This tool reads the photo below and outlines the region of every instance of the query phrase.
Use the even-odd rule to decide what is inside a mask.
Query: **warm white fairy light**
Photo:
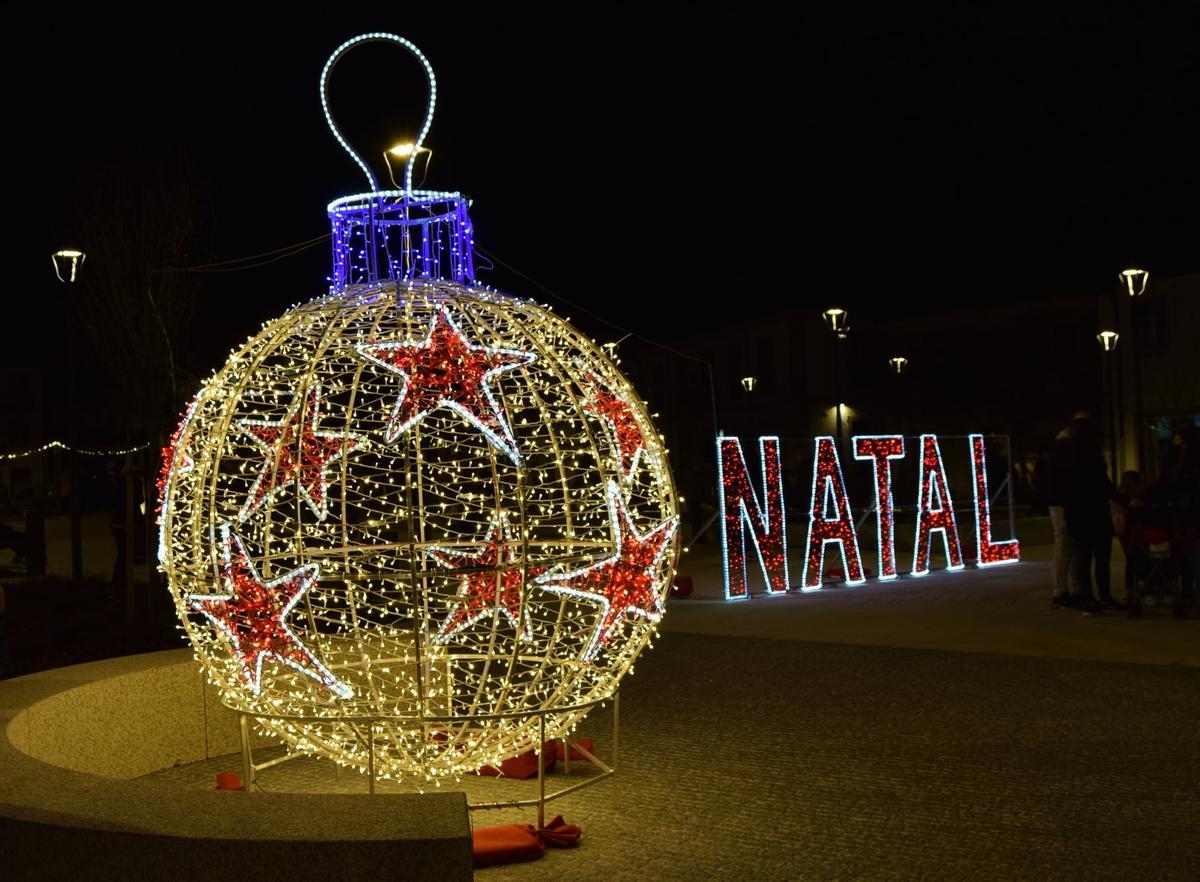
[[[600,348],[546,308],[479,288],[443,281],[389,282],[352,288],[292,309],[243,345],[201,390],[175,441],[167,478],[171,502],[162,512],[164,570],[195,653],[229,705],[259,718],[261,727],[296,748],[365,770],[369,723],[378,777],[436,780],[493,765],[536,744],[539,721],[529,714],[546,709],[546,736],[566,734],[586,711],[570,709],[607,698],[653,636],[673,576],[676,536],[649,560],[652,591],[613,616],[614,602],[580,576],[607,566],[637,575],[639,563],[620,559],[622,550],[674,532],[677,504],[662,442],[642,402]],[[282,659],[266,650],[249,659],[218,621],[231,602],[227,575],[241,554],[262,586],[290,579],[294,608],[254,607],[257,620],[293,636]],[[437,357],[423,349],[438,321],[446,321],[440,340],[462,335],[447,385],[438,394],[414,387],[437,376]],[[620,432],[614,432],[610,410],[627,408]],[[398,411],[411,395],[413,413]],[[642,435],[633,457],[632,431]]]

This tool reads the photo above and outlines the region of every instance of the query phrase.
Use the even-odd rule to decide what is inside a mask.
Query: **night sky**
[[[648,336],[668,340],[715,321],[714,298],[742,311],[846,303],[866,317],[950,308],[967,301],[1107,294],[1119,266],[1137,262],[1161,276],[1200,270],[1197,236],[1200,198],[1196,128],[1200,65],[1195,21],[958,18],[810,21],[692,12],[643,14],[638,6],[477,15],[429,3],[416,19],[402,6],[378,6],[370,17],[303,13],[299,4],[244,16],[238,7],[180,6],[157,19],[113,5],[70,14],[56,7],[41,20],[5,22],[16,49],[3,63],[15,104],[9,113],[6,167],[11,216],[19,218],[10,257],[23,307],[38,322],[46,299],[61,294],[49,272],[48,252],[67,244],[88,250],[87,234],[72,219],[72,200],[102,175],[169,157],[204,195],[197,263],[256,254],[326,233],[325,203],[364,188],[363,176],[332,140],[321,117],[316,83],[325,58],[342,40],[366,30],[391,30],[421,45],[439,77],[439,104],[428,144],[435,152],[426,185],[470,194],[479,244],[558,293]],[[343,129],[384,172],[379,152],[414,132],[426,89],[416,62],[398,47],[372,46],[352,51],[335,72],[332,100]],[[323,292],[329,252],[323,247],[247,272],[205,276],[196,327],[220,354],[288,305]],[[548,299],[522,280],[500,271],[481,278],[514,293]]]

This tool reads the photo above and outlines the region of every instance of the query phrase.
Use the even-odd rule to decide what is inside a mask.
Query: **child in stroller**
[[[1184,618],[1188,614],[1182,592],[1180,532],[1176,527],[1169,492],[1161,485],[1152,485],[1144,495],[1144,505],[1126,511],[1120,535],[1126,558],[1127,615],[1131,618],[1142,618],[1144,605],[1164,605],[1169,599],[1175,618]],[[1129,477],[1127,473],[1122,482],[1123,487]]]

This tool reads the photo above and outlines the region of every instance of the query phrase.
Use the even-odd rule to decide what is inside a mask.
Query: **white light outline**
[[[390,415],[384,434],[385,442],[392,443],[404,432],[439,407],[449,407],[484,434],[493,445],[506,454],[515,465],[520,465],[521,461],[515,436],[502,408],[494,397],[488,381],[506,371],[528,366],[537,360],[537,353],[489,347],[470,343],[444,305],[438,304],[425,340],[356,344],[355,349],[360,356],[401,377],[404,383]],[[398,424],[398,415],[412,383],[407,371],[371,353],[409,349],[425,348],[430,346],[439,318],[445,321],[468,349],[482,352],[489,356],[498,354],[525,359],[521,362],[497,366],[484,372],[480,382],[485,396],[504,433],[503,437],[497,434],[460,403],[452,399],[440,398],[435,405],[418,412],[402,424]]]
[[[293,390],[293,399],[281,422],[246,418],[238,421],[238,428],[258,447],[265,457],[264,466],[249,491],[246,501],[239,512],[238,522],[242,523],[269,500],[274,499],[276,494],[293,484],[298,486],[299,492],[319,522],[327,520],[330,483],[325,474],[330,466],[364,443],[366,439],[352,433],[320,431],[316,428],[320,420],[321,386],[319,381],[299,394]],[[278,468],[278,449],[248,430],[248,426],[284,429],[295,417],[300,419],[297,430],[302,438],[306,421],[313,436],[324,440],[343,441],[342,447],[324,462],[318,476],[321,488],[321,506],[316,504],[309,489],[301,479],[302,464],[297,461],[293,481],[274,486],[258,499],[258,491],[263,481]],[[313,406],[307,415],[299,412],[310,398],[314,399]],[[293,443],[303,443],[294,439]],[[284,436],[281,430],[281,441]]]
[[[974,514],[977,544],[977,559],[976,564],[979,568],[1017,563],[1021,562],[1019,541],[1015,538],[994,543],[991,538],[991,521],[986,469],[986,444],[983,434],[969,434],[972,481],[975,495],[974,504]],[[1006,556],[1000,559],[989,561],[984,560],[984,547],[998,549],[1013,548],[1012,556]],[[976,447],[977,443],[979,447],[979,469],[976,464]],[[986,513],[986,519],[981,519],[981,511]],[[1007,550],[1000,553],[1007,555]]]
[[[463,574],[456,597],[456,603],[450,608],[433,642],[447,644],[453,636],[497,610],[505,617],[514,628],[518,641],[533,641],[532,628],[526,608],[524,592],[518,614],[518,620],[514,620],[506,605],[500,604],[501,594],[497,592],[495,604],[490,608],[486,608],[461,622],[451,630],[447,630],[470,591],[470,574]],[[513,568],[504,566],[521,558],[515,552],[508,513],[502,511],[492,517],[482,543],[485,551],[488,545],[497,544],[504,556],[515,555],[506,560],[498,560],[495,575],[502,580],[505,573]],[[433,546],[425,549],[439,564],[453,571],[453,565],[437,555],[445,555],[462,558],[478,558],[481,552],[440,546]],[[498,529],[500,533],[500,543],[493,543]]]
[[[210,621],[231,642],[244,677],[255,695],[260,694],[263,660],[269,656],[316,681],[341,698],[347,699],[353,696],[353,690],[339,679],[320,662],[312,651],[287,625],[287,617],[302,597],[308,592],[319,577],[320,567],[315,563],[303,565],[269,582],[263,582],[246,551],[241,539],[232,530],[230,524],[222,524],[221,529],[224,563],[221,577],[227,592],[223,595],[187,594],[188,604]],[[232,565],[231,544],[235,545],[253,580],[269,590],[287,581],[299,580],[301,587],[281,609],[278,619],[282,628],[320,674],[320,676],[271,650],[258,652],[253,672],[246,662],[236,632],[206,609],[196,607],[197,603],[234,600],[236,596],[230,576]]]
[[[804,567],[801,591],[805,593],[822,589],[826,546],[832,543],[837,543],[841,559],[845,586],[852,587],[863,585],[866,580],[862,568],[861,557],[851,505],[846,489],[836,442],[832,436],[814,436],[808,530],[805,544]],[[809,568],[813,539],[813,525],[818,520],[827,523],[836,523],[845,520],[849,528],[853,551],[852,557],[857,567],[857,578],[852,578],[844,540],[840,537],[822,539],[816,575],[817,584],[809,585]],[[821,502],[821,518],[816,517],[818,471],[822,449],[827,447],[832,454],[835,473],[836,487],[832,486],[828,479],[824,481],[824,491]],[[824,516],[831,491],[835,509],[839,509],[839,496],[845,507],[844,516],[836,518],[831,521]]]
[[[920,454],[918,484],[918,505],[912,569],[910,574],[915,577],[922,577],[929,574],[929,564],[932,553],[933,533],[941,532],[948,571],[959,571],[964,569],[961,546],[953,504],[949,489],[937,435],[932,433],[920,435]],[[928,515],[940,513],[948,509],[950,524],[954,534],[952,542],[946,526],[928,528],[925,543],[925,569],[917,570],[921,555],[921,534]],[[938,467],[935,474],[939,481],[930,481],[930,492],[925,494],[925,447],[930,438],[937,457]],[[936,511],[931,507],[935,493],[938,497],[939,507]],[[956,565],[951,550],[951,545],[959,554]]]
[[[895,511],[891,461],[904,459],[906,455],[906,447],[903,435],[869,435],[852,437],[853,456],[856,460],[873,462],[873,476],[875,495],[877,538],[877,563],[879,570],[878,581],[891,581],[899,577],[896,565],[895,534]],[[859,448],[859,440],[900,440],[900,454],[887,454],[881,463],[879,458],[869,453],[862,453]],[[888,508],[889,515],[887,527],[888,545],[891,552],[890,557],[893,572],[887,573],[884,568],[882,511],[880,495],[881,479],[886,474]]]
[[[161,508],[158,519],[159,537],[157,555],[158,562],[165,567],[168,558],[167,521],[175,475],[181,476],[190,473],[195,467],[194,459],[185,452],[182,452],[184,436],[199,402],[200,396],[198,392],[188,406],[174,436],[175,446],[161,496]],[[175,465],[178,460],[179,466]]]
[[[436,105],[437,86],[433,68],[423,53],[410,41],[395,34],[384,32],[369,32],[349,39],[336,48],[326,62],[320,77],[320,94],[322,109],[327,123],[336,140],[365,174],[370,185],[372,193],[377,193],[379,188],[375,177],[361,157],[344,138],[334,120],[328,103],[328,79],[332,69],[343,55],[352,48],[362,43],[383,41],[395,43],[409,50],[422,65],[427,75],[429,89],[424,120],[405,168],[405,194],[411,198],[412,187],[413,161],[430,129]]]
[[[595,390],[583,404],[585,410],[600,419],[606,428],[606,432],[616,452],[617,470],[621,477],[622,483],[628,483],[636,474],[645,450],[645,433],[637,418],[633,407],[609,385],[601,380],[594,371],[587,371],[588,378],[593,387],[601,387],[623,403],[629,411],[639,431],[639,445],[632,455],[627,473],[623,466],[623,458],[617,424],[609,415],[587,410],[589,403],[594,400]]]
[[[615,552],[609,557],[566,573],[549,573],[533,580],[546,592],[571,596],[600,604],[600,611],[594,632],[581,657],[581,661],[590,662],[608,638],[601,640],[603,624],[610,611],[611,601],[602,594],[559,585],[548,585],[553,581],[568,581],[585,575],[595,569],[612,564],[621,559],[623,539],[622,520],[639,545],[645,543],[660,532],[667,531],[659,551],[645,571],[648,576],[653,577],[670,545],[679,523],[679,516],[673,516],[644,534],[638,532],[626,507],[617,482],[610,480],[606,492],[606,497]],[[610,627],[609,633],[616,629],[621,617],[627,618],[632,614],[655,623],[660,621],[665,610],[661,589],[655,596],[655,610],[651,612],[637,607],[627,607],[619,612],[618,617]]]
[[[772,444],[778,479],[779,505],[779,523],[782,548],[781,559],[783,563],[783,588],[772,588],[772,582],[761,548],[756,526],[760,527],[765,539],[773,532],[770,527],[770,511],[764,514],[751,480],[739,436],[717,436],[718,489],[719,515],[721,527],[724,600],[747,600],[751,597],[748,581],[745,526],[749,524],[752,541],[764,580],[768,597],[783,595],[789,590],[790,582],[787,559],[787,534],[782,466],[780,459],[780,439],[776,436],[759,436],[760,465],[763,478],[764,499],[769,501],[766,450],[768,441]],[[726,525],[725,475],[723,441],[729,441],[736,445],[738,465],[746,474],[746,482],[755,511],[750,513],[744,498],[737,501],[740,508],[738,531],[741,547],[743,594],[734,595],[730,593],[729,547]]]

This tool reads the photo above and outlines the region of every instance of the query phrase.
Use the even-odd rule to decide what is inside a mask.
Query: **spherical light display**
[[[256,717],[260,726],[294,747],[365,769],[372,739],[377,776],[437,779],[490,765],[537,745],[537,711],[545,711],[548,738],[568,732],[592,703],[608,697],[650,639],[663,612],[676,552],[676,500],[661,441],[630,384],[596,345],[547,308],[471,285],[430,279],[354,284],[285,313],[242,346],[201,390],[167,451],[163,483],[161,558],[181,620],[200,662],[229,705]]]
[[[321,77],[322,106],[334,135],[368,177],[371,191],[331,202],[333,268],[329,295],[290,309],[235,351],[192,401],[165,452],[160,484],[160,562],[194,653],[226,702],[291,747],[389,778],[441,779],[493,765],[570,731],[592,706],[610,697],[652,636],[664,610],[676,557],[676,498],[660,436],[627,380],[593,342],[547,308],[479,286],[474,279],[474,233],[464,196],[411,189],[412,163],[428,130],[436,94],[432,68],[416,47],[396,35],[372,33],[345,42],[330,58]],[[430,80],[427,115],[406,166],[403,191],[380,191],[368,166],[343,138],[328,107],[327,82],[335,62],[351,47],[374,40],[401,45],[417,56]]]

